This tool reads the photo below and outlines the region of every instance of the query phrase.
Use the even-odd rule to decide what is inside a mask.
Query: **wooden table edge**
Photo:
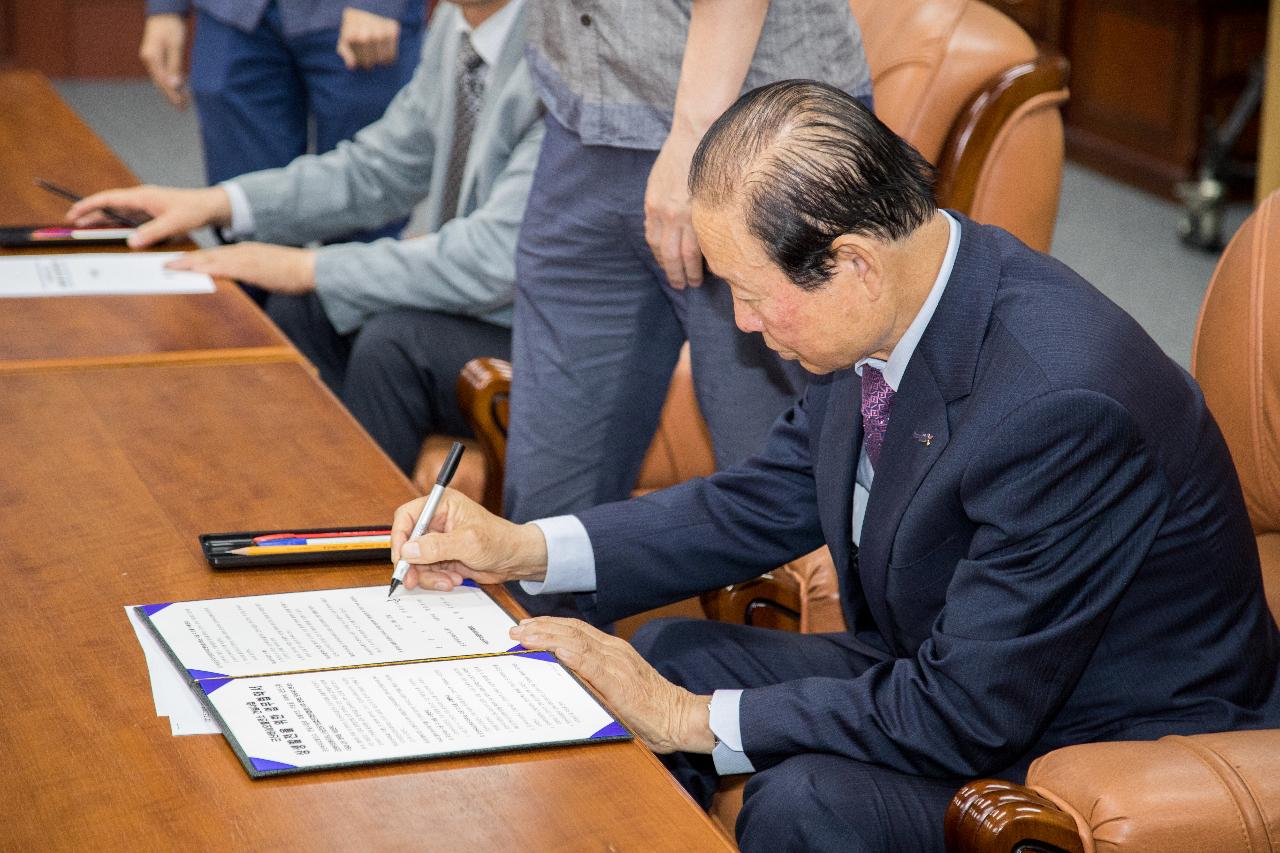
[[[132,368],[152,366],[208,365],[283,362],[300,362],[309,368],[309,364],[301,353],[288,344],[270,346],[168,351],[156,353],[38,359],[0,360],[0,374],[27,372],[46,372],[110,368]]]

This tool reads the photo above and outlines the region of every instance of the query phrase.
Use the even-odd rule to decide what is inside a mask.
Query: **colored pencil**
[[[367,543],[372,546],[383,545],[389,546],[390,538],[389,534],[385,535],[355,536],[331,538],[276,538],[253,542],[256,546],[277,548],[286,546],[319,545],[345,543]]]
[[[234,549],[228,553],[245,556],[276,555],[298,553],[317,553],[343,551],[372,550],[389,550],[389,543],[384,546],[380,546],[368,543],[330,543],[318,545],[260,546],[250,546]]]
[[[271,541],[283,539],[312,539],[381,536],[390,536],[390,529],[378,529],[362,531],[321,532],[285,533],[263,534],[253,538],[254,544],[264,544]]]

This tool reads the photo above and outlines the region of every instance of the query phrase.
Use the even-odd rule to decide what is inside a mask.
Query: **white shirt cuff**
[[[566,515],[536,520],[531,522],[541,529],[545,537],[547,549],[547,570],[543,582],[520,581],[522,588],[529,594],[541,594],[591,592],[596,589],[596,570],[593,551],[588,533],[577,516]]]
[[[740,722],[740,701],[743,690],[715,690],[709,706],[709,725],[718,742],[711,754],[717,774],[728,775],[754,772],[755,768],[743,750]]]
[[[251,236],[255,228],[254,216],[246,194],[240,186],[233,181],[225,181],[218,185],[227,193],[231,210],[231,222],[228,228],[224,229],[224,234],[228,239],[237,240]]]

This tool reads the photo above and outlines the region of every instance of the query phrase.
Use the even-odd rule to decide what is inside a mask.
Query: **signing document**
[[[627,738],[631,736],[568,669],[547,652],[528,652],[507,636],[515,621],[480,588],[469,583],[446,593],[419,589],[387,598],[385,586],[144,605],[135,609],[217,722],[251,777],[315,769]]]
[[[88,253],[17,256],[0,258],[0,297],[30,297],[84,295],[139,295],[212,293],[215,289],[212,279],[206,274],[164,269],[164,265],[182,253]]]

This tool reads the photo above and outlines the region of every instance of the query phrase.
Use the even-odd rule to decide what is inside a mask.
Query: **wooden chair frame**
[[[455,388],[460,407],[481,448],[485,466],[485,485],[482,503],[491,512],[501,515],[504,466],[509,418],[509,398],[511,383],[511,365],[505,360],[489,357],[470,360],[460,374]]]
[[[948,809],[945,820],[945,840],[948,851],[970,853],[1085,853],[1074,818],[1049,800],[1026,786],[996,779],[981,779],[966,784],[957,791]]]
[[[938,162],[938,182],[936,192],[940,205],[967,213],[974,204],[983,169],[995,143],[1006,123],[1017,111],[1034,98],[1065,90],[1069,74],[1069,63],[1062,55],[1050,48],[1042,47],[1035,60],[1009,68],[994,78],[970,100],[949,132]]]

